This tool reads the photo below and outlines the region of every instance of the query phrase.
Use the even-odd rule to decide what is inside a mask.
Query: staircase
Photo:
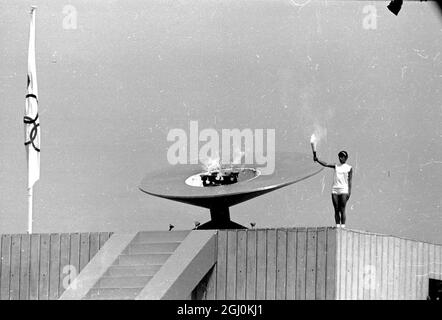
[[[108,300],[112,299],[125,300],[133,300],[141,291],[153,277],[189,233],[189,230],[171,232],[165,231],[159,231],[139,232],[102,276],[88,292],[84,299],[89,300]]]

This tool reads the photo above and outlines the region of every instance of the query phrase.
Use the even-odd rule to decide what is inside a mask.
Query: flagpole
[[[26,96],[26,104],[24,121],[25,125],[25,145],[27,149],[28,167],[28,186],[27,190],[28,204],[28,234],[33,234],[33,186],[35,181],[39,179],[40,164],[39,163],[40,141],[38,115],[38,94],[36,73],[35,66],[35,14],[36,6],[32,4],[30,13],[31,17],[30,32],[28,58],[28,86],[27,84],[28,93]]]
[[[28,188],[28,234],[32,234],[33,215],[33,187],[29,187],[31,188]]]

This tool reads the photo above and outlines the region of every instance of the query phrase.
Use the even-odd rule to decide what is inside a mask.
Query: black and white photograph
[[[427,0],[0,0],[0,300],[123,300],[176,301],[162,307],[177,319],[265,318],[285,300],[388,300],[442,301],[442,2]]]

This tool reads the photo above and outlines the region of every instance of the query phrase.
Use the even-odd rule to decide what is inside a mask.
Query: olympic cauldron
[[[231,220],[229,208],[237,204],[278,189],[304,180],[320,172],[323,168],[313,161],[311,155],[291,152],[276,152],[275,157],[275,168],[271,174],[262,174],[262,165],[256,164],[233,164],[221,170],[203,171],[200,164],[184,164],[170,165],[165,168],[147,174],[141,182],[139,189],[147,194],[167,199],[181,202],[206,208],[210,210],[211,220],[201,225],[196,229],[244,229],[247,228]]]

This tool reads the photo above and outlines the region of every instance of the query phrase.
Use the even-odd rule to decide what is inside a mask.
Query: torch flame
[[[317,124],[315,124],[314,127],[315,127],[314,132],[311,136],[310,142],[313,152],[316,152],[316,148],[317,144],[321,141],[322,138],[326,138],[327,134],[327,132],[326,128],[324,128]]]
[[[221,170],[221,165],[220,158],[218,157],[216,158],[208,158],[203,164],[203,170],[210,172],[214,171],[218,171]]]
[[[209,173],[218,171],[218,175],[221,176],[225,171],[233,168],[234,166],[242,163],[242,160],[247,153],[237,148],[233,152],[232,159],[228,163],[224,163],[219,156],[209,157],[204,160],[201,160],[202,164],[202,169]]]
[[[316,147],[317,139],[315,135],[316,134],[312,134],[311,137],[310,142],[312,149],[313,152],[316,152]]]

